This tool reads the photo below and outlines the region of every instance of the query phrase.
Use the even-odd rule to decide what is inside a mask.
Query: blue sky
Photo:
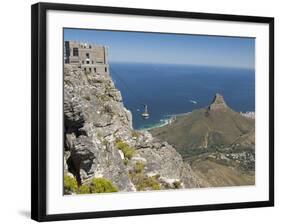
[[[64,40],[73,40],[85,42],[91,42],[102,45],[107,45],[109,48],[109,62],[126,62],[178,64],[184,64],[227,67],[244,68],[255,68],[255,38],[245,38],[214,36],[192,35],[164,34],[154,33],[132,32],[94,30],[80,29],[64,29]]]

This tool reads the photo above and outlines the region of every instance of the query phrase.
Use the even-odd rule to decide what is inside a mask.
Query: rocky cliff
[[[209,111],[227,111],[229,109],[224,100],[223,96],[217,93],[214,98],[213,102],[212,103],[209,107],[209,109],[208,107]]]
[[[132,127],[132,115],[124,106],[122,102],[122,97],[120,93],[116,88],[110,76],[106,74],[99,74],[87,73],[70,65],[65,65],[64,70],[64,137],[65,141],[64,148],[64,157],[65,161],[64,170],[65,176],[69,176],[75,178],[79,187],[91,184],[94,178],[105,178],[114,184],[119,191],[156,190],[163,189],[186,188],[198,187],[202,184],[192,170],[188,163],[184,163],[180,154],[170,145],[167,142],[156,139],[148,131],[135,131]],[[68,189],[65,189],[65,193],[69,194],[75,193]]]

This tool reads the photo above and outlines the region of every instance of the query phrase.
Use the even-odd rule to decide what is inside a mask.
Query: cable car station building
[[[106,46],[96,45],[88,43],[82,43],[74,41],[65,41],[64,54],[64,60],[66,64],[70,64],[74,66],[76,66],[87,72],[89,72],[99,74],[109,74],[108,55],[108,50]]]

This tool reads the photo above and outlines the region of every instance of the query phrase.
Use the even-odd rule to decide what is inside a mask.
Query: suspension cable
[[[140,101],[142,105],[147,105],[144,102],[146,101],[141,97],[128,85],[124,79],[120,77],[118,73],[114,70],[113,70],[112,66],[110,66],[110,70],[112,74],[120,80],[127,89],[128,91],[132,93],[132,95],[134,95],[136,99],[138,99],[139,103]],[[137,100],[135,101],[137,102]]]

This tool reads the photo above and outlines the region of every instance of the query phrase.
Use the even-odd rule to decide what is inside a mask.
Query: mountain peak
[[[216,93],[212,103],[209,107],[209,110],[212,111],[226,111],[224,110],[228,109],[228,107],[225,102],[223,96],[218,93]]]

